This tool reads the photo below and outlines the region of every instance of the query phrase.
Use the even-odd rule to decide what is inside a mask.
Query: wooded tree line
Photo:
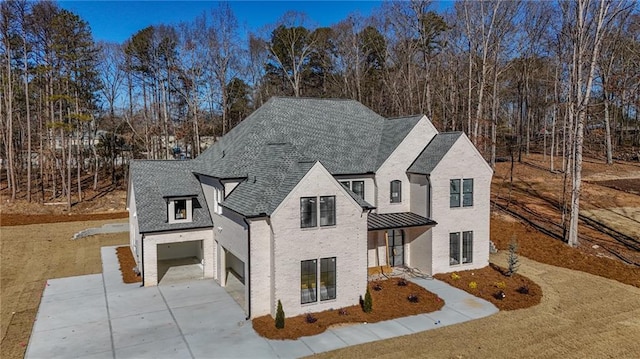
[[[268,99],[276,95],[355,99],[386,117],[425,113],[441,131],[465,131],[493,167],[500,156],[517,156],[536,150],[550,156],[550,170],[564,172],[568,190],[563,204],[567,227],[576,228],[579,199],[582,155],[586,144],[610,164],[623,147],[640,146],[640,14],[636,1],[590,0],[558,1],[456,1],[453,6],[439,13],[432,1],[401,1],[384,3],[369,17],[353,14],[329,27],[318,27],[302,13],[285,13],[279,22],[247,33],[227,3],[222,3],[196,18],[177,25],[155,25],[138,31],[122,44],[94,42],[88,23],[52,2],[9,1],[1,2],[2,62],[0,103],[3,177],[13,197],[42,201],[65,197],[68,203],[82,200],[82,191],[106,178],[114,184],[122,181],[130,158],[158,159],[196,156],[217,136],[222,136]]]

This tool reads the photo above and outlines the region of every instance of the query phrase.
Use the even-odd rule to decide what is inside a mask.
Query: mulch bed
[[[25,225],[47,223],[72,222],[77,221],[86,221],[103,220],[128,218],[128,212],[115,212],[111,213],[99,213],[95,214],[91,213],[77,214],[26,214],[4,213],[0,216],[0,226],[10,226]]]
[[[489,301],[501,310],[512,310],[526,308],[534,306],[540,303],[542,296],[542,291],[540,286],[526,277],[516,273],[511,276],[505,276],[506,270],[494,264],[490,264],[490,266],[480,269],[471,270],[442,274],[435,274],[434,278],[441,280],[455,287],[465,291],[473,295]]]
[[[135,273],[133,269],[137,265],[131,251],[130,247],[124,246],[122,247],[117,247],[116,250],[117,255],[120,265],[120,269],[124,283],[137,283],[141,282],[141,276]]]
[[[307,323],[307,314],[294,317],[286,317],[284,329],[275,328],[275,319],[268,315],[253,319],[253,328],[262,336],[271,339],[297,339],[301,337],[314,335],[324,332],[328,327],[348,324],[371,323],[407,316],[437,311],[444,306],[444,301],[436,295],[409,281],[404,281],[406,286],[397,285],[401,278],[393,278],[386,280],[381,280],[369,282],[369,289],[372,297],[373,309],[371,313],[364,313],[360,305],[351,306],[344,308],[324,311],[310,314],[318,321],[311,323]],[[412,294],[418,297],[418,303],[410,302],[407,297]],[[381,290],[373,290],[378,285]],[[283,308],[286,316],[287,308]]]

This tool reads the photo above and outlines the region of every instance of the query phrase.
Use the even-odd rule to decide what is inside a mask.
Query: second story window
[[[316,197],[302,197],[300,200],[300,208],[301,228],[308,228],[317,226],[317,216]]]
[[[473,206],[473,179],[450,179],[450,208],[459,207],[469,207]]]
[[[364,181],[352,181],[352,187],[351,189],[352,191],[363,199],[364,199],[365,194]]]
[[[301,228],[310,228],[318,226],[318,212],[319,214],[319,223],[321,227],[328,226],[334,226],[336,223],[336,196],[321,196],[319,197],[304,197],[300,198],[300,218]]]
[[[171,198],[167,199],[167,209],[166,218],[168,223],[176,223],[191,222],[193,219],[193,209],[194,203],[198,203],[195,198],[182,197],[184,198]]]
[[[460,207],[460,180],[458,179],[454,179],[450,180],[450,207],[454,208],[455,207]]]
[[[345,188],[349,189],[359,196],[363,199],[364,199],[365,193],[365,186],[364,181],[340,181],[340,182]]]
[[[464,207],[473,206],[473,179],[464,179],[463,182],[463,205]]]
[[[177,220],[182,220],[187,219],[187,203],[186,199],[181,199],[179,200],[175,200],[174,203],[174,210],[175,214],[174,219]]]
[[[402,182],[399,180],[395,180],[390,182],[390,203],[401,203],[402,201],[402,191],[401,193]]]
[[[320,226],[332,226],[336,224],[336,215],[335,210],[336,212],[335,201],[335,196],[321,196],[320,199]]]

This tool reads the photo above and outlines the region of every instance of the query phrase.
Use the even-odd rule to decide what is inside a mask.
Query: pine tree
[[[363,307],[363,311],[366,313],[370,313],[372,310],[373,303],[372,302],[372,298],[369,290],[368,287],[364,298]]]
[[[517,241],[513,236],[509,245],[509,253],[507,261],[508,261],[508,269],[506,275],[510,277],[516,273],[519,267],[519,258],[517,253],[518,247]]]
[[[285,314],[280,300],[278,300],[276,316],[275,321],[275,327],[278,329],[283,329],[285,326]]]

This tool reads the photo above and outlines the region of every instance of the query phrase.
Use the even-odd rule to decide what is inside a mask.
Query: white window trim
[[[190,197],[178,197],[176,198],[172,198],[168,199],[167,206],[167,215],[168,223],[183,223],[192,222],[193,218],[193,199]],[[186,218],[182,219],[175,219],[175,203],[181,200],[186,200]]]

